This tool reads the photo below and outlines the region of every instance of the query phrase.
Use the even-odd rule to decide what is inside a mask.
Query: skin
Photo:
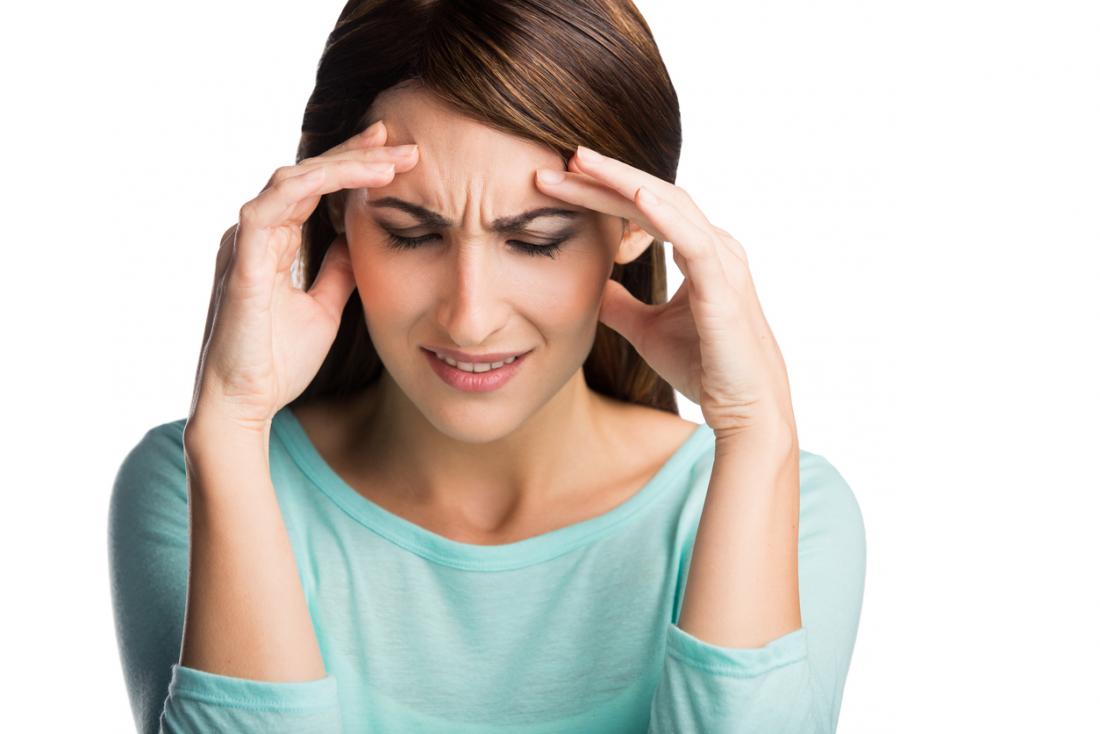
[[[800,496],[799,443],[785,363],[757,296],[744,247],[727,231],[712,224],[684,189],[580,145],[569,163],[569,171],[555,184],[539,171],[540,188],[558,198],[599,211],[624,215],[673,247],[673,259],[685,280],[667,304],[642,304],[615,281],[607,281],[599,318],[631,343],[643,359],[675,389],[700,405],[705,420],[715,433],[715,459],[695,541],[678,627],[699,639],[723,647],[759,647],[802,626],[798,580],[798,544]]]
[[[540,191],[534,177],[537,168],[563,169],[558,153],[539,144],[498,131],[455,112],[418,87],[407,85],[384,91],[373,104],[370,117],[386,124],[386,145],[418,144],[418,162],[384,185],[343,191],[331,201],[333,221],[342,224],[369,333],[386,369],[380,382],[354,401],[299,409],[295,413],[328,462],[351,484],[387,509],[454,539],[485,544],[517,540],[610,509],[639,487],[697,426],[665,412],[606,399],[586,387],[581,368],[593,342],[605,286],[614,263],[634,260],[651,244],[652,236],[630,220],[559,200]],[[534,350],[510,383],[491,393],[463,393],[443,383],[431,368],[420,345],[451,347],[475,353]],[[541,207],[565,208],[576,213],[576,218],[540,217],[513,234],[488,231],[491,220]],[[424,225],[406,211],[373,204],[391,196],[431,209],[455,224],[447,228]],[[569,233],[555,257],[525,254],[508,243],[547,244]],[[412,250],[395,250],[387,244],[387,231],[406,237],[435,236]]]
[[[785,366],[756,294],[743,247],[728,232],[711,224],[684,189],[580,146],[563,174],[558,165],[538,170],[537,190],[510,168],[541,164],[542,151],[511,147],[514,156],[494,157],[485,133],[416,98],[388,94],[375,112],[395,118],[396,138],[423,136],[426,153],[435,152],[434,178],[407,176],[420,160],[416,151],[385,147],[387,128],[379,123],[313,159],[278,169],[260,195],[242,206],[240,221],[223,236],[184,444],[192,522],[188,593],[181,663],[201,670],[259,680],[315,680],[325,669],[268,471],[271,417],[304,389],[335,336],[342,308],[354,287],[361,288],[369,327],[391,375],[358,406],[329,406],[321,426],[354,444],[353,463],[428,480],[402,495],[427,507],[443,507],[491,543],[500,527],[529,536],[548,529],[529,518],[565,518],[559,508],[579,504],[586,516],[611,494],[593,491],[584,502],[563,503],[598,477],[621,479],[640,456],[666,458],[652,421],[630,420],[629,409],[679,422],[679,418],[648,409],[603,403],[574,384],[597,318],[626,339],[658,374],[699,406],[716,439],[714,465],[698,530],[678,626],[701,640],[723,646],[758,646],[800,626],[797,563],[799,488],[798,441]],[[445,334],[460,346],[510,350],[530,347],[491,339],[532,339],[539,359],[526,366],[542,380],[507,405],[489,403],[476,412],[459,400],[475,396],[432,394],[410,354],[422,357],[417,339],[438,339]],[[573,267],[574,279],[532,274],[483,229],[512,199],[543,195],[622,222],[620,235],[596,214],[594,226],[573,236],[596,251],[546,265]],[[460,224],[440,242],[440,252],[400,252],[419,259],[413,268],[378,246],[355,195],[417,184]],[[673,258],[685,281],[667,304],[645,305],[599,272],[601,245],[606,264],[633,259],[650,242],[639,229],[673,245]],[[334,206],[348,233],[335,238],[308,293],[293,287],[289,275],[303,222],[324,193],[353,192]],[[474,473],[442,477],[441,465]],[[451,154],[466,158],[464,168],[445,164]],[[561,287],[564,301],[546,293],[547,286]],[[481,452],[473,463],[459,448]]]

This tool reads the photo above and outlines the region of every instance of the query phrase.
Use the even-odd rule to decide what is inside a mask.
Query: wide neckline
[[[549,560],[595,540],[609,532],[647,506],[678,478],[706,449],[713,447],[713,432],[706,423],[700,424],[646,483],[625,501],[602,514],[522,540],[496,545],[469,544],[444,537],[387,510],[356,491],[325,461],[290,408],[284,406],[273,418],[272,431],[302,471],[328,498],[359,523],[393,543],[430,561],[467,570],[497,571],[513,569]]]

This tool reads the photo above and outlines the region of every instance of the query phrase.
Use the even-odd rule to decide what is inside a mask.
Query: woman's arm
[[[318,680],[326,673],[290,543],[271,480],[268,453],[270,426],[258,433],[199,409],[183,431],[190,510],[190,572],[180,664],[207,672],[253,680],[286,682]]]
[[[678,627],[699,639],[723,647],[757,647],[801,627],[798,578],[799,481],[799,447],[794,427],[778,423],[768,428],[716,440],[714,465],[698,530]]]
[[[273,682],[220,675],[179,664],[188,588],[189,544],[189,495],[183,441],[184,419],[151,428],[127,455],[118,470],[111,495],[108,523],[108,546],[112,601],[121,661],[137,731],[146,734],[191,734],[210,731],[265,734],[329,733],[343,730],[336,678],[331,674],[322,679],[302,682]]]
[[[687,590],[678,615],[675,607],[667,631],[664,668],[650,708],[649,734],[706,734],[710,732],[747,731],[775,734],[831,734],[836,728],[859,622],[866,567],[866,534],[858,501],[842,475],[823,456],[799,450],[799,478],[797,559],[800,626],[795,630],[742,645],[714,644],[687,631],[683,622]],[[730,505],[711,501],[717,492],[750,490],[748,467],[719,479],[716,453],[714,466],[705,480],[706,497],[688,565],[688,574],[695,586],[694,630],[717,641],[730,632],[729,620],[717,615],[738,615],[750,611],[735,600],[725,612],[720,608],[737,589],[771,607],[776,597],[758,598],[763,585],[738,578],[739,573],[753,574],[756,562],[765,568],[771,555],[766,542],[753,551],[750,538],[738,539],[738,533],[761,534],[736,518],[732,522],[713,511]],[[719,546],[709,552],[729,567],[706,565],[703,574],[696,574],[697,561],[708,545],[700,540],[705,512],[711,514],[709,539]],[[765,633],[750,617],[745,626],[732,630],[735,639]],[[777,623],[772,634],[791,625]],[[741,504],[751,516],[752,501]],[[741,553],[751,554],[748,561],[740,560]]]

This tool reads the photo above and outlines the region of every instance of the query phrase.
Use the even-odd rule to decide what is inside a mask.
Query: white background
[[[1100,319],[1100,23],[1091,3],[1081,2],[683,2],[640,1],[679,92],[685,141],[678,183],[746,247],[762,303],[789,366],[802,447],[827,457],[850,482],[867,527],[868,567],[861,624],[840,718],[839,732],[1096,731],[1097,581],[1097,336]],[[149,427],[186,416],[219,236],[278,165],[292,163],[303,111],[321,50],[341,2],[42,3],[2,19],[4,264],[5,503],[2,522],[4,730],[128,731],[133,728],[114,635],[107,573],[106,524],[109,490],[120,461]],[[685,418],[702,421],[697,408],[683,400]],[[670,259],[670,294],[681,279]]]

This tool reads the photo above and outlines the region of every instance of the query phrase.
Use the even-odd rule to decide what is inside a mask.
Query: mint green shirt
[[[799,586],[803,627],[754,648],[719,647],[696,638],[677,626],[693,545],[714,460],[714,433],[702,424],[649,481],[627,500],[602,515],[503,546],[455,542],[394,515],[357,493],[322,459],[289,408],[274,417],[270,445],[271,473],[326,668],[325,678],[303,682],[264,682],[214,674],[178,664],[187,591],[189,534],[188,499],[182,445],[183,418],[151,428],[127,455],[118,471],[109,506],[108,543],[116,631],[131,707],[140,732],[308,733],[313,732],[582,733],[603,734],[657,732],[812,734],[835,731],[861,610],[865,573],[865,535],[861,511],[846,481],[823,456],[800,452]]]

